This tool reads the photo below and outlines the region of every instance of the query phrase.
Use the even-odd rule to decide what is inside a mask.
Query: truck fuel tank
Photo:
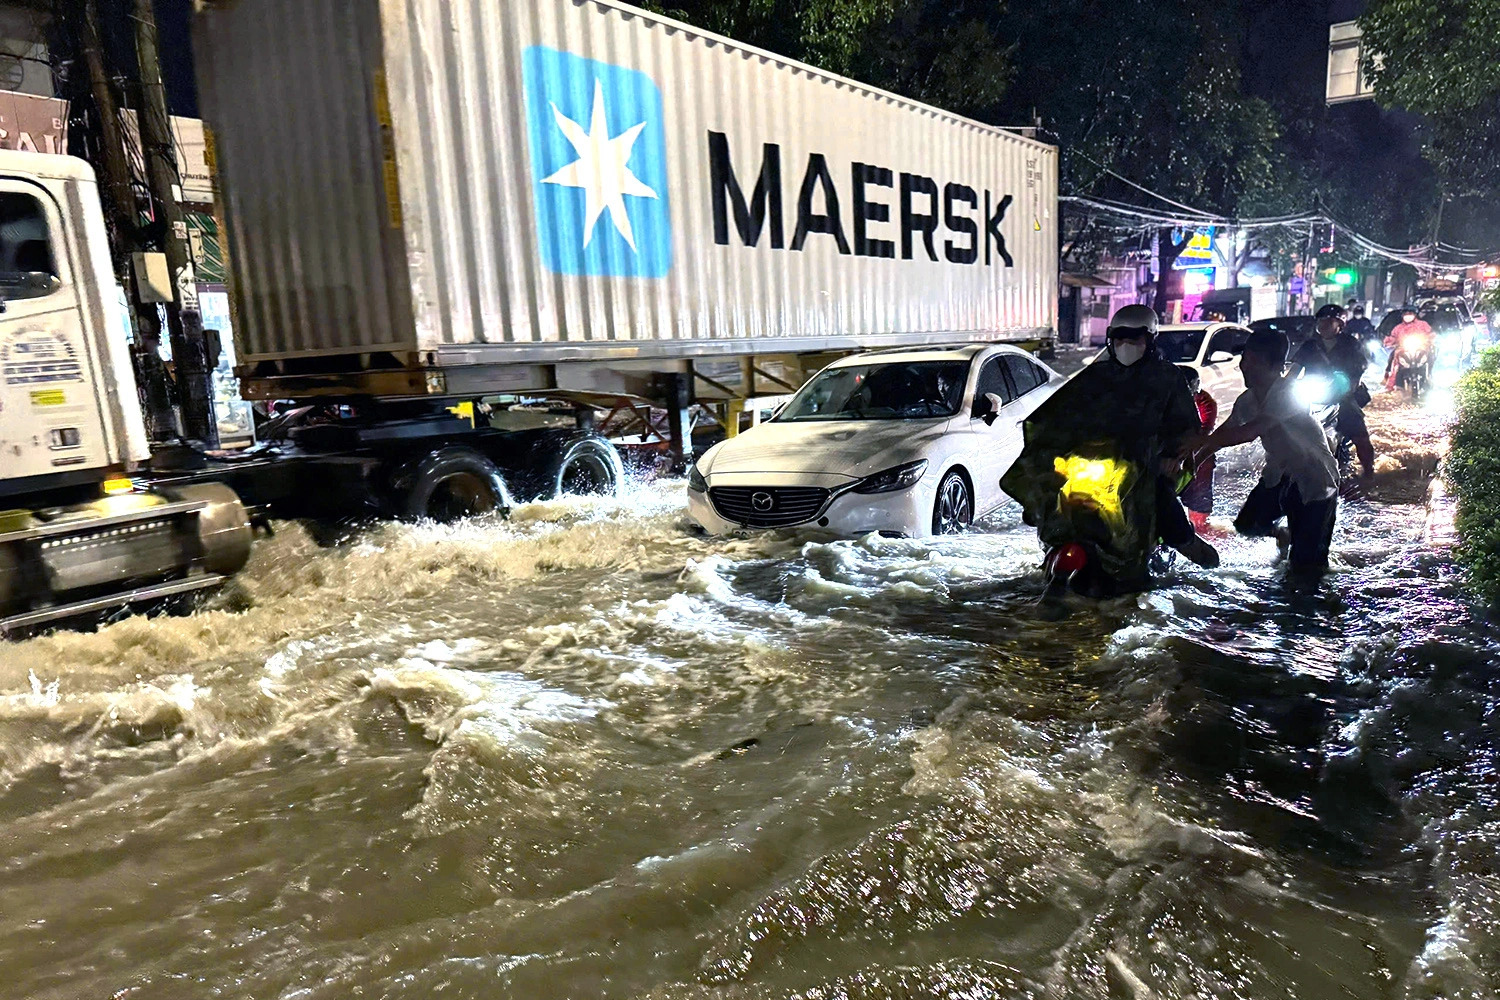
[[[235,493],[222,484],[208,483],[146,491],[122,488],[91,502],[58,507],[0,512],[0,634],[21,631],[116,606],[182,595],[218,586],[243,567],[250,553],[252,534],[246,510]]]

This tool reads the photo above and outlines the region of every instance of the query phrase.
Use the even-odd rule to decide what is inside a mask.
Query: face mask
[[[1117,362],[1126,367],[1132,366],[1141,360],[1146,355],[1146,347],[1143,343],[1118,341],[1113,346],[1114,356]]]

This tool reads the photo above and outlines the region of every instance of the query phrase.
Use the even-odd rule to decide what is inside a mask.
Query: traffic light
[[[1336,270],[1333,276],[1334,283],[1340,286],[1347,287],[1353,285],[1355,281],[1355,276],[1352,271],[1345,269]]]

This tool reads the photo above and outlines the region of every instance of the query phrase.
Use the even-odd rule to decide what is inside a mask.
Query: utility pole
[[[111,217],[112,248],[118,276],[129,292],[135,331],[133,359],[152,441],[173,439],[179,434],[168,380],[158,349],[161,332],[156,307],[140,303],[131,269],[131,254],[138,248],[140,217],[125,148],[119,105],[108,80],[96,0],[84,0],[77,23],[79,42],[89,75],[90,90],[99,126],[99,151],[105,203]]]
[[[214,412],[212,370],[217,361],[217,350],[211,359],[201,322],[186,223],[179,201],[181,191],[173,137],[159,62],[156,24],[152,0],[135,0],[135,28],[142,106],[138,111],[141,140],[148,181],[155,205],[156,221],[163,226],[162,239],[176,298],[167,307],[172,355],[175,363],[185,436],[211,449],[219,447],[218,432]]]
[[[117,260],[128,261],[128,255],[134,248],[133,234],[139,225],[131,183],[129,163],[126,158],[117,102],[110,87],[103,59],[103,49],[96,0],[84,0],[81,28],[82,47],[89,74],[91,92],[99,119],[104,187],[115,218],[115,251]]]

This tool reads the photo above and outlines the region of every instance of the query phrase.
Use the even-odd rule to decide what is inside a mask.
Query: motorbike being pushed
[[[1152,476],[1143,474],[1142,464],[1127,460],[1104,445],[1053,459],[1053,472],[1057,478],[1056,503],[1036,527],[1044,548],[1045,598],[1057,599],[1069,591],[1096,600],[1148,589],[1152,576],[1170,569],[1171,556],[1156,543],[1154,528],[1155,493]]]
[[[1303,373],[1294,384],[1293,393],[1298,402],[1308,407],[1308,411],[1322,427],[1330,449],[1337,461],[1340,480],[1353,477],[1355,466],[1354,452],[1352,440],[1340,431],[1340,401],[1348,392],[1348,380],[1342,376],[1332,377],[1325,374]],[[1367,391],[1362,399],[1368,400]]]

